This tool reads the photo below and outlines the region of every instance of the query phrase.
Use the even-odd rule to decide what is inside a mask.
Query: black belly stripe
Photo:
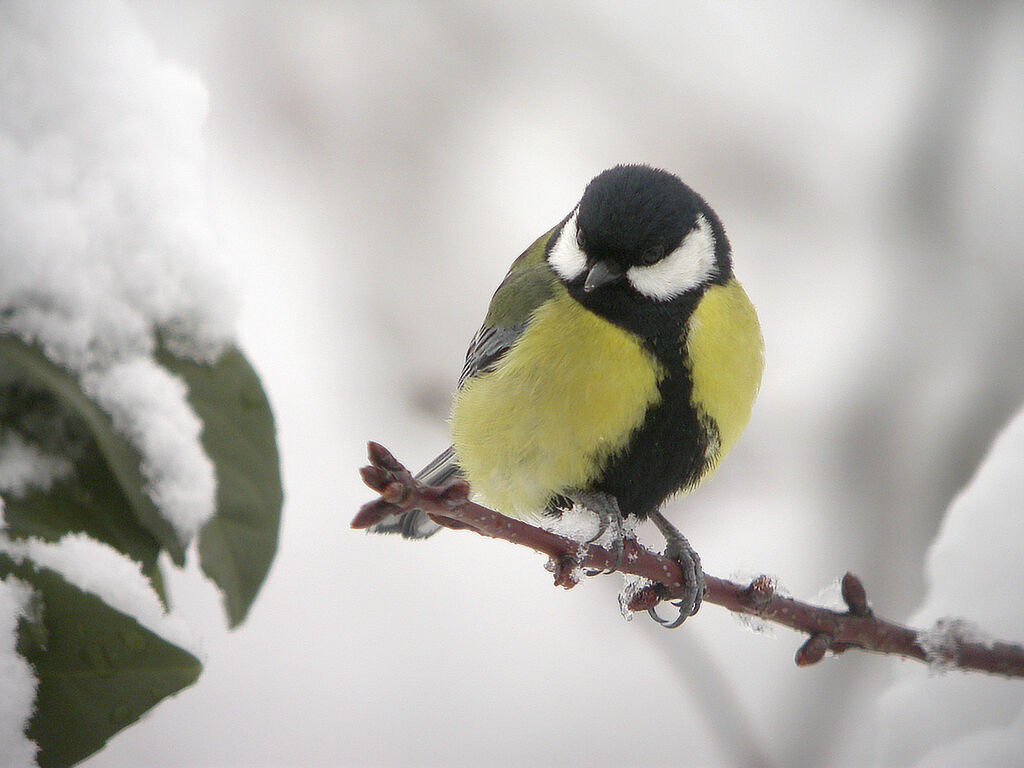
[[[648,410],[643,424],[630,440],[626,449],[609,461],[595,487],[617,498],[622,514],[644,516],[659,508],[668,496],[697,482],[707,469],[707,447],[716,437],[711,433],[713,426],[700,416],[691,403],[692,381],[688,371],[679,361],[659,385],[661,401]]]
[[[645,299],[624,285],[588,294],[579,285],[567,286],[571,295],[593,311],[636,335],[659,362],[666,373],[659,384],[660,401],[648,409],[644,421],[621,452],[611,457],[593,488],[614,495],[623,514],[643,517],[655,510],[672,494],[697,483],[708,468],[708,446],[718,443],[717,428],[708,418],[699,414],[691,402],[693,383],[685,358],[687,324],[704,292],[696,290],[664,303]],[[712,282],[724,284],[730,276],[724,272]]]

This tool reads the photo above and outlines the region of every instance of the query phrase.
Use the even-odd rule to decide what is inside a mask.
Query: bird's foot
[[[597,543],[608,535],[610,539],[605,546],[612,555],[612,565],[604,571],[598,569],[587,571],[586,576],[615,572],[621,566],[626,535],[623,523],[623,518],[616,499],[609,494],[598,491],[580,492],[571,496],[572,501],[598,516],[598,530],[595,535],[581,543],[588,545]]]
[[[649,515],[666,540],[665,555],[679,564],[682,572],[682,585],[685,591],[682,598],[671,603],[680,612],[674,620],[666,620],[659,616],[654,607],[649,608],[648,612],[654,620],[666,628],[671,629],[677,628],[689,617],[696,614],[700,607],[706,590],[706,585],[699,555],[691,546],[685,536],[659,512],[655,511]]]
[[[604,573],[609,574],[617,571],[622,562],[626,535],[625,534],[621,515],[616,514],[606,519],[602,518],[597,535],[585,543],[592,544],[603,538],[610,531],[610,541],[605,545],[612,556],[611,565],[605,570],[595,569],[587,573],[588,577]]]

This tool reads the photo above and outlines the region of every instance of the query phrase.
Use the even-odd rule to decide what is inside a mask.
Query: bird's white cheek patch
[[[587,268],[587,259],[577,242],[577,234],[576,213],[573,213],[561,230],[556,241],[550,250],[548,256],[548,262],[557,274],[565,281],[571,281],[581,276]]]
[[[626,275],[631,285],[640,293],[657,300],[669,300],[705,283],[712,277],[715,266],[715,241],[710,222],[703,216],[699,216],[697,227],[688,234],[679,247],[656,263],[649,266],[634,266],[627,270]]]

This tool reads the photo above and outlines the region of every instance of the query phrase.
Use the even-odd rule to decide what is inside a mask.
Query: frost
[[[778,577],[773,574],[767,574],[762,571],[739,568],[730,572],[727,578],[731,581],[741,584],[748,585],[758,579],[763,577],[769,580],[772,592],[781,596],[791,596],[790,592],[781,584]],[[824,587],[823,592],[827,591],[828,587]]]
[[[729,614],[742,627],[752,633],[767,637],[776,637],[776,625],[757,616],[750,614],[733,612]],[[739,584],[750,584],[756,579],[765,576],[770,580],[772,593],[785,596],[789,593],[780,585],[777,576],[764,574],[760,572],[747,570],[734,570],[729,574],[728,579]]]
[[[820,589],[813,600],[814,604],[818,605],[827,609],[839,612],[847,612],[849,609],[842,597],[842,581],[838,576],[828,584]]]
[[[629,538],[635,538],[642,522],[638,517],[627,517],[623,519],[622,528],[624,537]]]
[[[159,340],[173,354],[202,361],[214,361],[233,334],[235,308],[213,255],[205,192],[207,180],[203,132],[207,106],[206,91],[196,76],[161,58],[124,3],[83,0],[8,0],[0,5],[0,232],[0,331],[39,345],[50,359],[82,377],[83,385],[140,451],[151,496],[185,542],[214,510],[213,472],[200,444],[198,420],[185,399],[186,389],[151,360]],[[7,442],[0,450],[4,467],[20,468],[26,455],[21,446]],[[48,465],[35,476],[56,478],[64,467]]]
[[[26,737],[24,733],[33,712],[37,681],[29,664],[16,651],[18,621],[22,617],[28,617],[33,592],[30,587],[14,577],[0,578],[0,682],[3,688],[3,694],[0,698],[0,764],[14,768],[25,768],[35,765],[36,745]]]
[[[13,541],[0,534],[0,550],[19,562],[27,559],[36,565],[53,570],[79,589],[94,594],[113,608],[136,619],[139,623],[170,642],[194,653],[198,653],[198,642],[181,620],[167,614],[138,563],[110,547],[84,534],[67,534],[54,544],[34,538]]]
[[[585,545],[581,544],[575,555],[575,563],[567,574],[561,572],[562,584],[565,589],[570,589],[582,582],[583,578],[587,575],[587,572],[580,563],[582,558],[585,554]],[[544,564],[544,569],[553,574],[559,574],[560,570],[563,566],[554,559],[549,557]]]
[[[579,559],[577,559],[577,563],[570,571],[567,579],[565,583],[565,588],[568,589],[581,583],[588,572],[579,563]]]
[[[600,519],[597,514],[583,506],[575,503],[570,509],[560,511],[558,515],[538,517],[536,524],[546,530],[585,545],[591,544],[608,549],[615,543],[616,530],[614,525],[609,525],[599,537]],[[627,517],[622,520],[621,531],[624,538],[635,538],[636,533],[642,522],[637,517]]]
[[[46,454],[14,432],[5,431],[0,433],[0,492],[16,497],[24,495],[28,490],[35,488],[46,491],[58,480],[70,476],[73,471],[73,466],[70,460],[62,456]]]
[[[940,618],[929,629],[918,632],[916,642],[925,651],[929,668],[934,672],[942,673],[955,668],[957,660],[957,650],[963,642],[972,642],[990,646],[995,641],[979,627],[963,618]]]
[[[599,516],[579,505],[575,504],[569,509],[563,510],[557,515],[541,517],[538,522],[540,526],[551,532],[580,543],[600,543],[594,539],[599,530]]]
[[[735,619],[743,628],[752,633],[768,637],[775,637],[776,633],[776,626],[773,624],[755,615],[735,612],[731,614]]]
[[[656,583],[648,578],[629,574],[624,574],[623,585],[618,595],[618,600],[621,614],[626,621],[631,621],[635,612],[630,610],[630,606],[638,595],[644,590],[652,586]]]

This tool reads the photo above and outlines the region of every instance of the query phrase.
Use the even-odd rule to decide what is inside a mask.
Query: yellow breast
[[[701,481],[708,479],[736,441],[749,420],[751,409],[759,388],[764,364],[763,341],[756,313],[740,283],[734,279],[724,284],[709,287],[690,320],[686,346],[693,386],[692,402],[703,414],[713,420],[718,432],[718,446],[709,446],[709,466]]]
[[[642,348],[635,336],[588,312],[559,287],[554,298],[536,309],[530,326],[494,370],[466,382],[455,398],[452,416],[452,434],[455,451],[466,478],[485,503],[512,517],[531,517],[541,512],[551,495],[587,485],[597,474],[608,457],[623,447],[649,407],[658,400],[658,383],[663,371],[652,355]]]

